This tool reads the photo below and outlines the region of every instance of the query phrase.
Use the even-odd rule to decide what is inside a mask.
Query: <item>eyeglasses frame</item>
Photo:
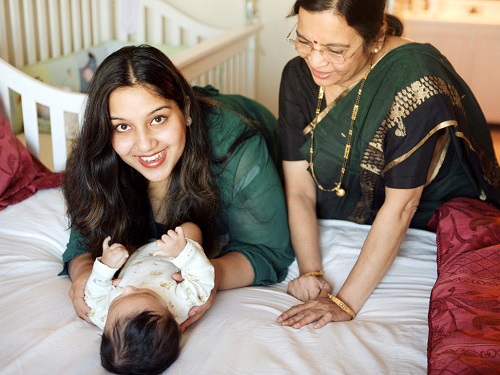
[[[351,55],[352,56],[346,57],[344,54],[331,51],[329,53],[343,58],[343,62],[333,62],[326,58],[324,54],[324,49],[316,49],[311,46],[310,48],[310,52],[304,56],[300,56],[304,58],[305,58],[311,55],[313,51],[315,51],[319,53],[324,59],[330,63],[335,65],[339,65],[343,64],[352,58],[354,55],[363,44],[363,43],[355,49]],[[290,37],[294,29],[296,29],[298,23],[297,21],[286,37],[286,41],[291,44],[292,44],[303,43],[299,41]]]

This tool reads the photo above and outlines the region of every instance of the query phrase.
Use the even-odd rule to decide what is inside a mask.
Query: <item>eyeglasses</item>
[[[315,49],[310,41],[294,39],[290,38],[290,36],[297,25],[296,23],[295,25],[289,33],[286,38],[287,42],[291,44],[300,56],[304,58],[310,55],[313,51],[317,52],[327,61],[332,64],[339,65],[344,63],[353,57],[362,44],[356,48],[352,54],[348,57],[344,56],[344,52],[333,51],[330,47],[326,47],[321,49]]]

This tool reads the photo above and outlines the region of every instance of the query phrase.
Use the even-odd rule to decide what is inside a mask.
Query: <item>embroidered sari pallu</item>
[[[446,59],[432,45],[412,43],[394,49],[373,66],[362,89],[345,174],[341,183],[346,193],[344,197],[318,189],[318,218],[345,219],[360,223],[371,224],[384,199],[384,187],[399,188],[412,188],[426,184],[419,207],[412,222],[411,227],[425,228],[436,207],[454,195],[479,198],[499,205],[500,173],[492,145],[488,126],[480,108],[471,91]],[[347,142],[352,113],[362,81],[340,99],[322,108],[315,126],[308,125],[304,132],[310,135],[299,151],[309,161],[311,145],[311,128],[315,128],[312,160],[316,179],[326,189],[332,189],[337,184],[345,158],[344,151]],[[432,158],[434,149],[438,151],[436,157]]]

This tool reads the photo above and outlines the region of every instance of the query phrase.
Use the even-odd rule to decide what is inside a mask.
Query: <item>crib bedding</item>
[[[171,374],[199,373],[204,374],[425,374],[427,367],[426,349],[428,333],[427,315],[431,290],[436,280],[436,241],[434,233],[411,228],[392,267],[354,320],[349,322],[333,323],[315,331],[310,325],[299,330],[281,326],[275,322],[276,316],[299,301],[286,293],[286,282],[298,276],[297,263],[291,264],[286,281],[270,287],[251,287],[218,292],[212,308],[183,335],[181,355],[166,373]],[[99,361],[100,330],[79,319],[73,309],[68,293],[71,281],[65,276],[56,276],[62,268],[61,256],[69,235],[63,197],[60,188],[39,191],[31,197],[0,212],[0,331],[0,374],[106,374]],[[333,220],[320,221],[320,236],[326,274],[333,283],[336,292],[342,284],[358,255],[369,226]]]

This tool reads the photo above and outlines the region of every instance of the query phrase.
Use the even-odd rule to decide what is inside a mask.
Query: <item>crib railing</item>
[[[20,67],[75,52],[112,39],[122,41],[142,43],[193,46],[202,41],[224,33],[224,29],[209,26],[191,19],[161,0],[0,0],[0,57],[17,67]]]
[[[40,158],[40,146],[38,128],[38,105],[49,107],[54,170],[61,171],[65,166],[68,137],[67,129],[76,127],[68,122],[81,122],[86,95],[79,93],[69,93],[65,90],[50,86],[27,75],[17,68],[29,64],[70,53],[113,39],[139,43],[196,45],[170,57],[192,85],[202,85],[210,84],[218,88],[224,93],[232,93],[255,97],[256,67],[256,38],[261,26],[257,23],[252,23],[230,30],[218,29],[203,25],[176,11],[160,0],[139,0],[140,10],[127,8],[127,0],[0,0],[0,18],[7,22],[0,22],[0,97],[5,113],[12,123],[10,98],[11,90],[21,95],[23,124],[28,151]],[[127,11],[140,16],[127,25],[116,25],[127,21]],[[84,25],[90,18],[94,21]]]
[[[188,49],[181,51],[172,56],[172,61],[181,70],[188,81],[193,85],[203,86],[209,83],[224,93],[236,93],[255,98],[256,88],[256,37],[261,27],[259,24],[249,24],[243,27],[232,29],[231,31],[200,43],[196,46],[196,50]]]
[[[71,124],[68,124],[68,116],[77,117],[80,124],[86,95],[79,93],[72,93],[46,84],[20,71],[0,58],[0,96],[6,116],[12,121],[10,95],[11,90],[17,93],[21,93],[22,113],[24,131],[27,147],[31,154],[40,159],[40,149],[37,104],[48,107],[50,112],[51,130],[52,156],[55,171],[64,170],[66,159],[68,137],[66,133]]]

